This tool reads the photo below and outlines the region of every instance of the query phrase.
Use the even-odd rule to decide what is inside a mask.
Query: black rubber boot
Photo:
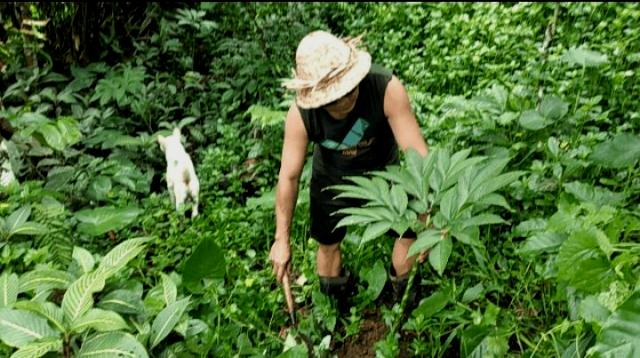
[[[338,310],[342,314],[348,314],[352,297],[355,291],[355,280],[349,271],[342,270],[341,275],[342,276],[332,277],[319,276],[321,292],[335,300]]]

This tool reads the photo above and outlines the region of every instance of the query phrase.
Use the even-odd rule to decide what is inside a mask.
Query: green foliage
[[[418,238],[409,251],[410,256],[429,249],[429,263],[442,276],[452,251],[452,237],[466,245],[484,246],[478,239],[480,225],[504,223],[503,219],[486,211],[489,206],[508,206],[504,198],[495,192],[516,180],[522,173],[515,172],[501,173],[508,160],[499,158],[468,157],[470,150],[460,151],[451,155],[446,149],[432,148],[430,154],[424,158],[411,149],[407,153],[405,166],[391,166],[387,170],[372,172],[372,178],[360,177],[348,177],[355,184],[338,185],[331,187],[339,192],[335,198],[346,197],[365,200],[363,207],[341,209],[338,213],[348,214],[336,226],[365,225],[361,241],[362,245],[380,236],[392,229],[402,236],[409,227],[418,234]]]
[[[358,342],[368,312],[375,311],[391,330],[372,347],[381,356],[595,356],[634,355],[637,349],[635,325],[640,222],[635,205],[640,186],[638,179],[638,66],[640,47],[637,28],[638,4],[580,3],[377,4],[371,3],[221,3],[114,5],[106,3],[0,3],[0,120],[12,127],[6,162],[16,174],[18,185],[0,189],[0,308],[12,324],[18,317],[35,335],[20,336],[0,328],[0,356],[32,357],[63,353],[92,356],[104,348],[135,352],[139,356],[247,356],[306,355],[307,349],[291,331],[283,338],[279,331],[286,321],[283,298],[266,259],[274,230],[273,203],[282,146],[284,116],[294,97],[280,86],[280,80],[291,75],[297,42],[311,30],[326,29],[343,36],[364,35],[364,44],[376,62],[391,68],[408,89],[413,109],[432,150],[425,161],[409,154],[401,165],[353,181],[348,191],[369,205],[350,209],[341,225],[354,227],[343,246],[343,261],[361,280],[355,306],[347,317],[338,316],[326,297],[319,294],[315,266],[316,243],[307,239],[309,165],[305,166],[292,229],[293,287],[300,318],[298,330],[310,336],[316,354],[325,354],[331,345]],[[418,308],[402,321],[398,307],[382,307],[391,242],[375,239],[390,230],[418,232],[412,253],[430,250],[420,284],[426,292]],[[201,183],[202,216],[192,221],[178,218],[170,204],[164,180],[166,166],[155,136],[181,126]],[[106,256],[124,237],[152,237],[139,252],[137,244]],[[65,314],[77,316],[75,322],[65,321]]]
[[[222,251],[218,245],[213,241],[211,237],[205,237],[186,261],[184,266],[183,273],[184,283],[186,287],[190,287],[195,290],[200,286],[202,279],[219,279],[224,277],[225,260]]]

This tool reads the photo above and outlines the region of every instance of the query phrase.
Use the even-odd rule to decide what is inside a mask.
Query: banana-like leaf
[[[64,295],[62,302],[62,307],[66,321],[73,325],[75,321],[79,319],[85,312],[92,308],[94,302],[93,298],[93,294],[102,290],[105,284],[105,274],[101,271],[95,271],[88,274],[83,275],[71,285]]]
[[[128,333],[122,332],[108,332],[104,333],[100,333],[85,341],[75,358],[111,358],[115,357],[130,358],[148,358],[148,354],[144,347],[137,341],[135,337]]]
[[[71,332],[77,333],[81,333],[90,328],[100,332],[114,331],[119,330],[125,330],[129,329],[128,325],[118,313],[95,308],[88,311],[85,315],[74,321],[73,325],[70,329]]]
[[[0,340],[9,346],[13,347],[20,348],[34,341],[49,337],[59,338],[60,333],[54,330],[50,327],[45,319],[40,317],[33,313],[24,311],[2,308],[0,311]]]
[[[163,300],[167,306],[171,305],[176,301],[177,295],[177,288],[175,284],[167,274],[161,273],[162,281]]]
[[[97,270],[97,271],[104,272],[107,277],[111,276],[126,266],[129,261],[137,256],[144,248],[144,244],[150,240],[150,238],[137,238],[124,241],[111,250],[108,254],[104,256]]]
[[[85,249],[76,246],[73,250],[72,258],[76,261],[82,270],[83,273],[85,274],[91,271],[95,264],[95,260],[90,252]]]
[[[48,230],[46,226],[39,223],[29,221],[24,223],[13,229],[9,234],[9,236],[22,235],[41,235],[46,234]]]
[[[6,231],[10,233],[14,232],[16,228],[17,228],[21,225],[26,222],[31,213],[31,207],[26,205],[21,207],[15,211],[6,219],[5,223],[5,227]]]
[[[186,310],[189,303],[190,299],[187,297],[168,306],[159,313],[154,320],[151,331],[150,342],[150,347],[152,348],[156,346],[171,332]]]
[[[19,291],[19,281],[18,276],[14,273],[4,272],[0,277],[0,308],[11,308],[16,301]]]
[[[77,226],[79,231],[92,236],[96,236],[101,235],[111,230],[119,230],[125,227],[134,221],[137,216],[142,212],[139,208],[133,207],[120,208],[114,207],[100,207],[100,208],[80,210],[74,214],[75,218],[81,223]]]
[[[67,332],[64,322],[63,312],[62,309],[55,304],[51,302],[39,302],[31,300],[32,301],[20,301],[15,304],[15,308],[18,309],[35,313],[45,318],[52,324],[54,328],[63,333]]]
[[[36,341],[30,343],[24,346],[12,354],[9,358],[37,358],[41,357],[50,352],[54,352],[61,353],[63,345],[62,339],[49,337],[51,338],[46,338]]]
[[[140,314],[144,312],[144,306],[140,295],[131,290],[115,290],[102,297],[97,306],[104,309],[126,314]]]
[[[25,273],[20,278],[20,292],[33,291],[41,292],[42,291],[46,291],[52,289],[65,289],[74,281],[74,277],[68,273],[62,271],[49,269],[45,269],[41,270],[36,270]]]

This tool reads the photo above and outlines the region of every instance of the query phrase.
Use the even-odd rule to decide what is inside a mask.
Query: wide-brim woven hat
[[[314,31],[303,38],[299,44],[296,53],[296,68],[293,74],[293,78],[285,80],[283,86],[296,91],[296,104],[302,109],[317,108],[332,102],[344,96],[357,86],[370,70],[371,64],[371,57],[368,52],[355,48],[361,42],[361,37],[341,39],[325,31]]]

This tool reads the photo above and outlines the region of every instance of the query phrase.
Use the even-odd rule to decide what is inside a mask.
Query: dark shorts
[[[314,173],[310,185],[310,234],[313,239],[324,245],[331,245],[342,241],[346,235],[347,227],[334,228],[345,215],[337,214],[332,214],[339,210],[348,207],[360,207],[366,202],[360,199],[342,198],[333,199],[339,192],[325,188],[332,185],[345,184],[353,184],[352,182],[341,179],[318,175]],[[409,230],[403,234],[403,238],[416,238],[416,234],[413,231]],[[400,235],[392,230],[389,230],[386,234],[391,237],[398,238]]]

